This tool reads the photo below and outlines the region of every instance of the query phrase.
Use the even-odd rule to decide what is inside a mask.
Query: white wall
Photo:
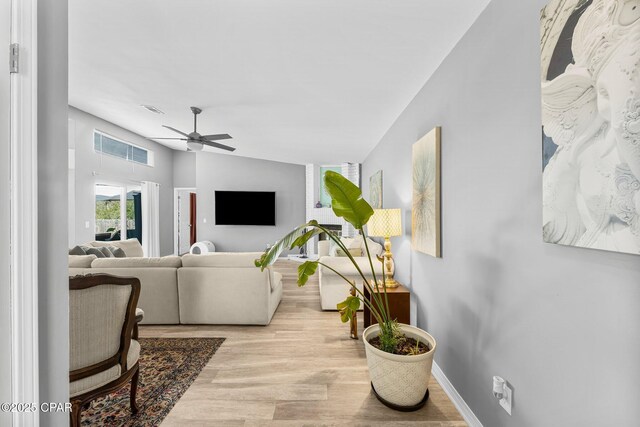
[[[305,222],[305,166],[247,158],[221,154],[199,152],[194,154],[196,158],[197,210],[197,240],[209,240],[215,243],[217,251],[243,252],[250,251],[263,251],[267,243],[273,243],[297,226]],[[276,226],[216,226],[214,212],[214,190],[249,191],[276,191]]]
[[[160,184],[160,243],[161,255],[173,254],[173,150],[90,114],[69,106],[70,129],[74,134],[70,136],[70,144],[75,145],[75,213],[74,217],[75,235],[75,245],[94,240],[95,220],[95,196],[94,187],[96,183],[115,183],[133,185],[142,181],[152,181]],[[153,151],[154,165],[150,166],[136,164],[111,156],[95,152],[93,134],[94,128],[120,139]],[[88,220],[89,228],[84,226]]]
[[[68,215],[67,194],[68,183],[67,179],[68,161],[67,147],[68,63],[68,7],[67,0],[38,0],[38,13],[38,131],[38,219],[39,343],[40,402],[68,402],[69,368],[68,336],[69,332],[68,319],[67,219]],[[63,412],[55,414],[49,413],[40,413],[40,425],[56,427],[69,425],[69,415]]]
[[[545,0],[526,1],[494,0],[366,159],[363,170],[364,195],[368,195],[369,177],[380,168],[384,170],[384,208],[401,207],[405,212],[405,237],[392,239],[398,278],[409,285],[418,304],[418,325],[433,334],[438,342],[436,361],[485,426],[556,426],[637,425],[640,418],[640,363],[640,256],[544,244],[542,238],[541,117],[539,63],[539,16]],[[411,145],[436,125],[442,125],[442,260],[410,251],[411,165]],[[491,376],[502,375],[514,388],[513,416],[506,415],[491,394]]]
[[[8,237],[10,233],[10,203],[8,203],[10,196],[10,158],[9,143],[4,142],[9,140],[9,108],[10,104],[9,89],[9,74],[4,66],[0,75],[0,128],[0,165],[0,198],[3,202],[0,206],[0,232],[4,237],[0,243],[0,301],[0,336],[2,340],[0,347],[0,402],[11,402],[11,349],[10,280],[10,243]],[[0,46],[7,46],[10,42],[10,2],[5,1],[0,3]],[[0,425],[11,426],[11,414],[4,412],[0,412]]]

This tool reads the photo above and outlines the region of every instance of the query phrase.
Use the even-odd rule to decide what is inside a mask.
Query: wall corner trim
[[[438,364],[434,360],[432,368],[432,374],[447,395],[461,414],[467,424],[471,427],[483,427],[482,424],[446,376]]]

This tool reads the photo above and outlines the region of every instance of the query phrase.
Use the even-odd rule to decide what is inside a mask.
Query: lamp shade
[[[400,236],[402,235],[401,214],[401,209],[374,209],[374,213],[367,224],[367,231],[370,236],[379,237],[387,237]]]

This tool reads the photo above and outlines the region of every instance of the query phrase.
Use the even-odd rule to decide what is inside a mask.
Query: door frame
[[[179,232],[178,211],[178,191],[187,191],[196,192],[196,188],[192,187],[174,187],[174,209],[173,213],[174,219],[173,221],[174,225],[174,254],[179,256],[178,237]]]
[[[10,189],[11,231],[10,235],[11,253],[10,257],[11,319],[11,341],[12,351],[11,374],[12,402],[39,403],[38,288],[38,257],[37,244],[38,240],[37,131],[37,0],[11,0],[11,42],[19,44],[20,63],[18,72],[10,75],[10,142],[11,182]],[[28,412],[12,412],[13,426],[39,426],[39,411]]]

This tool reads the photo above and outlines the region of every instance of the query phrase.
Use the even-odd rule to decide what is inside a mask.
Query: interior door
[[[190,201],[190,195],[193,191],[189,189],[181,189],[177,191],[177,240],[178,254],[183,254],[189,252],[191,245],[191,231],[190,218],[191,214]]]
[[[10,180],[10,153],[9,149],[10,123],[10,78],[8,61],[6,56],[0,62],[1,66],[0,70],[0,201],[0,235],[4,237],[0,239],[0,402],[11,402],[11,348],[10,263]],[[1,1],[0,6],[0,51],[4,55],[8,55],[10,41],[11,1]],[[0,410],[0,426],[12,426],[11,414]]]

